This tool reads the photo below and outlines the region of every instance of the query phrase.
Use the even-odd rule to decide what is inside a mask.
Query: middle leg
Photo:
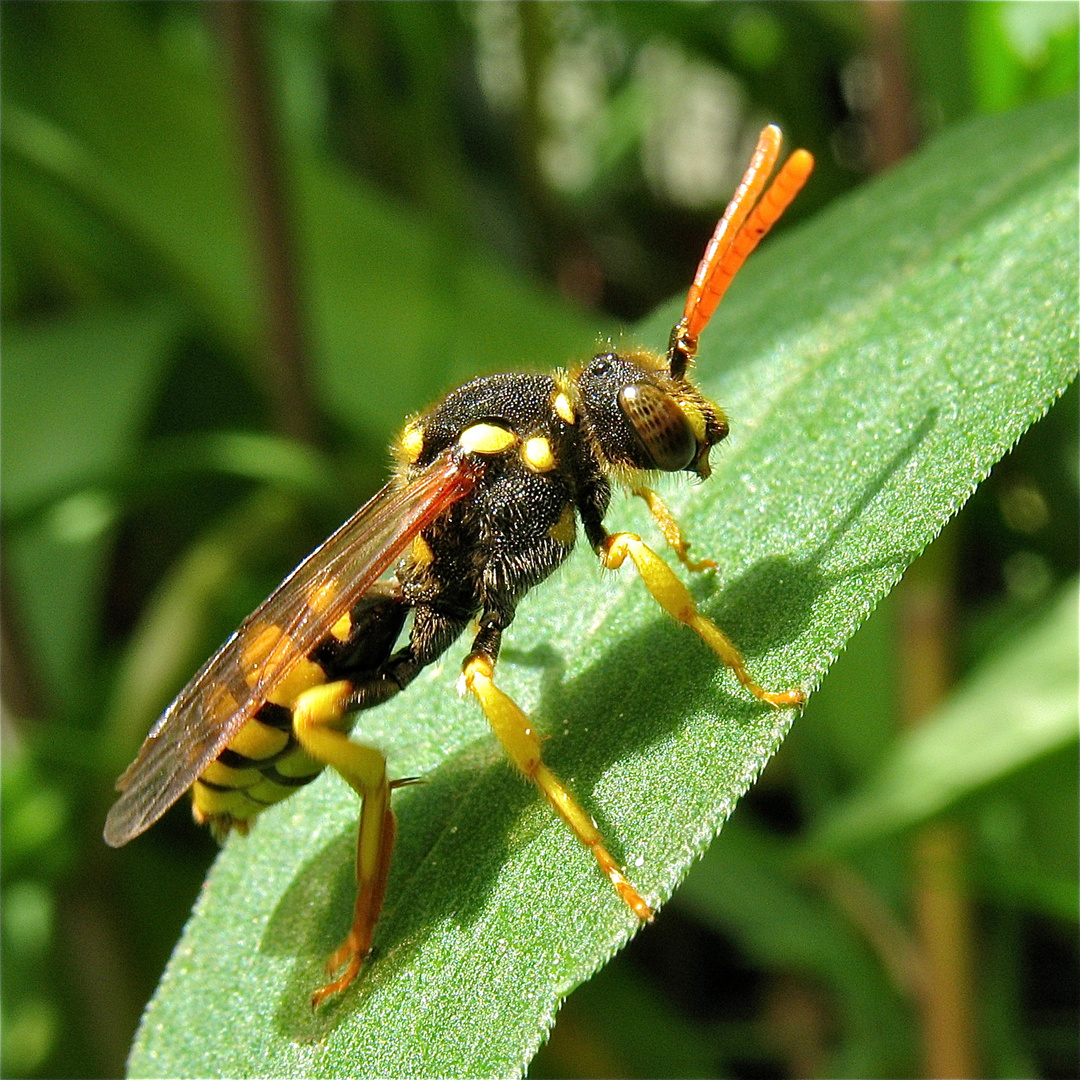
[[[464,663],[459,688],[460,693],[471,693],[478,701],[486,718],[513,764],[529,779],[535,783],[579,841],[592,852],[600,867],[625,903],[644,921],[650,920],[653,914],[650,906],[627,879],[616,861],[607,850],[596,824],[571,793],[542,760],[540,741],[528,717],[514,701],[494,684],[493,678],[499,631],[493,628],[489,620],[483,620],[473,650]]]
[[[689,556],[690,541],[686,540],[673,514],[657,492],[640,484],[632,489],[632,494],[640,498],[645,502],[662,534],[681,562],[690,570],[696,572],[717,568],[716,562],[710,558],[695,560]]]
[[[714,622],[701,613],[689,592],[667,564],[634,533],[617,533],[607,537],[597,550],[603,566],[609,569],[618,569],[629,555],[644,583],[656,601],[673,617],[691,628],[719,657],[734,673],[738,679],[757,699],[779,708],[800,707],[805,703],[805,693],[799,688],[781,692],[767,692],[750,675],[739,650]]]

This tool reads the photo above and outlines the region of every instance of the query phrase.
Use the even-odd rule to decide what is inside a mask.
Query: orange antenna
[[[673,330],[669,353],[672,374],[677,377],[696,353],[698,339],[734,277],[752,251],[784,212],[809,177],[814,165],[813,155],[802,149],[794,151],[763,195],[765,184],[779,156],[782,136],[778,126],[768,125],[761,133],[754,153],[741,182],[707,246],[689,291],[682,318]]]

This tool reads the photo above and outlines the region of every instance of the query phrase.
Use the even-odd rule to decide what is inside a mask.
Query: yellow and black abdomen
[[[248,824],[261,810],[280,801],[315,778],[323,768],[298,745],[293,729],[292,706],[300,693],[327,681],[327,673],[320,664],[308,658],[299,662],[250,719],[207,767],[193,785],[193,812],[197,823],[208,824],[217,836],[222,836],[235,826],[246,833]],[[251,651],[267,652],[282,637],[277,627],[266,627],[253,641]]]
[[[332,627],[324,639],[275,683],[259,708],[196,780],[192,788],[193,814],[198,824],[207,824],[220,840],[233,828],[246,833],[252,818],[313,780],[325,768],[299,745],[293,727],[293,707],[300,695],[316,686],[345,679],[361,682],[386,662],[408,611],[396,583],[379,583]],[[278,626],[266,626],[251,632],[251,641],[242,655],[253,687],[262,666],[272,663],[284,636]],[[347,732],[352,726],[355,714],[348,714],[330,725]]]
[[[291,708],[268,701],[197,779],[192,789],[194,817],[201,824],[209,824],[215,834],[221,836],[234,827],[246,832],[250,820],[267,807],[280,801],[315,778],[324,768],[299,747],[293,734]]]

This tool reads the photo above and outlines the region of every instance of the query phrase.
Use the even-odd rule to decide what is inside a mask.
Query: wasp
[[[390,780],[382,751],[348,738],[355,715],[400,693],[475,621],[475,634],[459,680],[459,692],[475,698],[513,764],[540,789],[638,918],[649,921],[653,911],[608,851],[594,821],[543,761],[540,740],[526,714],[493,681],[500,644],[522,598],[568,558],[580,526],[603,567],[616,570],[629,557],[660,607],[696,632],[755,698],[776,707],[800,707],[803,691],[768,692],[753,680],[734,644],[699,609],[678,576],[635,533],[608,533],[603,523],[614,485],[643,498],[677,557],[692,571],[715,565],[694,559],[670,511],[645,482],[655,472],[710,475],[709,452],[729,434],[726,415],[700,393],[688,377],[700,335],[737,270],[805,183],[814,165],[810,153],[796,149],[765,189],[780,153],[781,131],[771,125],[764,130],[741,183],[708,244],[664,356],[641,350],[603,351],[581,366],[551,374],[506,374],[474,379],[407,424],[393,446],[397,465],[391,481],[292,572],[194,676],[157,722],[116,787],[122,793],[107,816],[106,843],[120,847],[147,829],[190,788],[195,819],[221,839],[232,829],[245,834],[255,817],[332,766],[361,798],[356,865],[357,893],[351,930],[326,964],[330,981],[312,994],[314,1008],[351,985],[369,953],[384,897],[395,831],[391,792],[415,778]],[[398,646],[409,614],[414,617],[404,645]]]

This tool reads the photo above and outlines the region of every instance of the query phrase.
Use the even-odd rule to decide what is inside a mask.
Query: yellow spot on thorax
[[[423,450],[424,438],[422,427],[417,422],[411,422],[405,426],[399,437],[398,444],[399,453],[403,460],[410,464],[414,464],[419,458]]]
[[[410,554],[414,564],[421,568],[429,566],[434,561],[434,555],[429,545],[422,535],[417,534],[412,541]]]
[[[555,394],[552,401],[552,405],[556,413],[562,420],[568,424],[574,424],[576,419],[574,412],[569,399],[564,392],[560,391]]]
[[[480,423],[471,426],[463,431],[459,437],[459,443],[465,451],[486,454],[496,454],[505,451],[517,442],[516,434],[504,427],[492,424]]]
[[[335,581],[329,581],[314,589],[309,594],[307,600],[308,607],[318,615],[324,615],[340,592]],[[339,640],[344,641],[348,639],[352,626],[350,613],[346,612],[336,621],[330,629],[330,634]]]
[[[526,441],[522,449],[522,457],[526,465],[532,470],[539,473],[548,472],[555,468],[556,462],[550,443],[545,436],[534,436]]]
[[[330,581],[312,590],[307,597],[307,606],[320,615],[331,605],[338,592],[336,582]]]

